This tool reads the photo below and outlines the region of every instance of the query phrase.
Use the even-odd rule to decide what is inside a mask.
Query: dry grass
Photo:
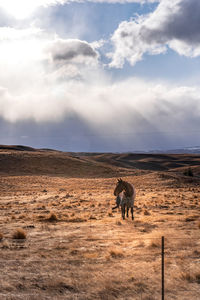
[[[3,238],[3,234],[1,233],[0,233],[0,240],[1,242]]]
[[[11,176],[4,175],[0,177],[0,207],[1,211],[0,230],[3,234],[3,239],[0,244],[1,252],[1,290],[9,299],[9,294],[14,294],[15,299],[31,298],[30,292],[34,295],[35,299],[100,299],[104,300],[125,299],[159,299],[160,291],[160,268],[161,236],[165,236],[165,246],[166,280],[167,284],[166,299],[186,299],[195,300],[199,298],[199,273],[197,269],[199,258],[199,208],[195,195],[199,195],[200,190],[199,186],[195,181],[187,182],[188,178],[184,177],[181,172],[151,172],[142,170],[126,171],[127,176],[122,178],[134,183],[137,191],[136,206],[134,212],[135,220],[131,221],[131,216],[122,220],[120,210],[111,211],[111,207],[115,205],[115,199],[113,192],[118,175],[118,170],[116,177],[105,175],[94,177],[98,169],[95,164],[93,171],[89,170],[90,158],[85,158],[87,169],[80,170],[80,165],[72,166],[73,172],[72,177],[65,173],[55,176],[32,174],[26,176],[18,174]],[[24,228],[28,237],[26,243],[13,240],[10,235],[17,228]],[[86,176],[77,177],[79,171]],[[101,172],[106,170],[102,167]],[[177,274],[175,278],[172,274]]]

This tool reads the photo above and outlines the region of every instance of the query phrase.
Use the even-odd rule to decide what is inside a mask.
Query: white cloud
[[[0,27],[0,59],[1,69],[7,72],[0,72],[0,86],[7,87],[16,94],[17,94],[30,89],[38,82],[38,78],[43,82],[47,80],[65,80],[76,77],[83,78],[85,73],[93,68],[96,68],[99,62],[99,55],[96,48],[100,47],[101,42],[88,43],[77,39],[60,39],[55,35],[49,34],[39,28],[33,27],[23,29],[19,29],[8,27]]]
[[[72,113],[78,118],[86,123],[100,134],[113,132],[124,133],[128,132],[132,133],[153,131],[164,131],[176,129],[182,131],[188,128],[199,128],[200,108],[200,88],[196,86],[174,86],[166,83],[150,82],[136,78],[132,78],[122,81],[113,82],[106,71],[100,66],[98,48],[102,46],[104,41],[90,43],[76,39],[63,39],[49,35],[38,28],[17,29],[5,27],[0,29],[0,61],[1,69],[7,72],[0,72],[0,117],[9,123],[15,123],[26,120],[42,124],[43,122],[58,123],[69,118]],[[182,1],[175,0],[172,4],[167,0],[154,13],[130,22],[122,22],[113,36],[113,41],[116,47],[116,51],[112,56],[112,66],[122,66],[125,58],[133,64],[140,60],[145,52],[152,54],[162,53],[166,51],[168,46],[181,54],[192,56],[198,55],[199,48],[198,39],[198,31],[194,32],[195,25],[191,26],[191,30],[185,25],[187,32],[178,30],[182,19],[180,11],[180,5]],[[179,16],[176,20],[176,26],[168,25],[173,23],[174,15]],[[170,24],[167,20],[171,14]],[[194,19],[197,25],[198,18]],[[189,2],[185,0],[189,7]]]
[[[147,15],[141,16],[131,21],[126,21],[122,22],[114,33],[111,39],[114,46],[114,52],[109,54],[109,56],[112,60],[110,67],[122,67],[126,59],[132,65],[143,58],[144,53],[152,55],[163,53],[166,53],[168,46],[179,54],[191,57],[195,57],[200,55],[200,35],[199,31],[200,25],[200,2],[197,0],[163,0],[157,7],[154,12]]]
[[[58,4],[62,5],[73,2],[77,2],[82,3],[86,2],[107,3],[139,3],[143,4],[148,2],[152,3],[154,2],[158,2],[161,0],[16,0],[18,1],[10,0],[0,0],[0,7],[1,7],[7,11],[5,12],[7,12],[14,16],[18,19],[22,19],[28,17],[39,7],[47,7],[53,5],[58,5]]]
[[[32,74],[32,80],[35,79],[35,83],[27,89],[24,89],[22,93],[15,94],[9,87],[0,89],[0,117],[9,122],[13,123],[26,120],[30,121],[32,120],[40,124],[44,122],[55,123],[61,122],[69,118],[72,114],[76,115],[77,120],[84,120],[84,122],[99,134],[111,134],[118,132],[119,135],[128,133],[135,134],[140,133],[173,131],[184,132],[191,129],[193,130],[199,128],[200,108],[200,88],[197,86],[176,86],[165,83],[151,82],[135,78],[130,79],[113,83],[105,73],[100,70],[96,70],[96,79],[90,70],[83,80],[77,80],[73,79],[62,82],[48,76],[44,79],[40,74]],[[27,73],[27,77],[31,76]]]
[[[75,122],[86,124],[98,135],[114,135],[113,139],[127,141],[127,132],[137,136],[138,132],[143,133],[151,131],[166,131],[175,129],[181,131],[190,128],[199,128],[200,110],[200,88],[196,86],[174,86],[166,83],[150,82],[141,79],[133,78],[113,83],[107,72],[103,70],[98,62],[98,53],[95,48],[100,43],[89,43],[79,40],[67,40],[49,37],[43,33],[26,35],[24,31],[18,34],[8,34],[10,40],[0,40],[0,64],[2,69],[7,72],[0,72],[0,120],[3,119],[7,123],[16,124],[25,121],[29,122],[34,121],[42,127],[44,122],[50,124],[61,124],[66,120],[70,120],[71,115],[75,116]]]
[[[42,32],[43,31],[39,28],[33,27],[22,29],[18,29],[10,27],[0,27],[0,41],[13,40],[17,40],[24,39],[36,36],[39,36]]]
[[[47,76],[59,80],[66,80],[72,78],[83,78],[86,71],[88,69],[96,68],[98,64],[99,55],[95,48],[95,47],[100,46],[98,42],[91,44],[87,42],[76,39],[62,39],[56,38],[55,40],[48,43],[45,52],[49,55],[50,69],[51,67],[50,74]]]
[[[36,28],[20,30],[7,28],[0,30],[0,64],[2,69],[7,71],[0,73],[0,117],[10,122],[16,122],[22,120],[34,120],[38,122],[59,122],[67,117],[70,113],[74,112],[83,119],[97,129],[111,130],[117,126],[119,130],[132,130],[133,126],[137,130],[146,128],[146,122],[157,128],[162,127],[166,128],[172,124],[181,127],[184,123],[188,126],[190,120],[196,116],[200,117],[200,90],[197,86],[179,87],[153,82],[148,82],[134,78],[114,83],[98,62],[99,55],[96,48],[102,44],[97,42],[91,43],[75,39],[64,39],[54,38]]]

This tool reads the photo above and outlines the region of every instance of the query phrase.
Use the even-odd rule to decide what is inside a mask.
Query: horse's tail
[[[121,204],[122,199],[123,195],[121,192],[116,198],[116,206],[111,209],[113,210],[117,208],[119,208],[119,207]]]

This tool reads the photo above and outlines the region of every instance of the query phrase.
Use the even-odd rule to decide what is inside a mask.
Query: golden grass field
[[[16,300],[21,299],[76,299],[84,300],[103,299],[107,300],[118,299],[141,299],[146,300],[161,299],[161,236],[165,236],[165,298],[184,300],[200,299],[200,208],[199,204],[200,192],[200,155],[157,155],[93,154],[89,155],[82,153],[77,154],[52,151],[22,151],[2,147],[0,151],[0,250],[1,254],[0,299]],[[113,193],[118,176],[134,184],[137,192],[135,204],[135,220],[128,219],[122,220],[120,211],[111,211],[116,202]],[[194,177],[183,176],[183,172],[189,166],[193,169]]]

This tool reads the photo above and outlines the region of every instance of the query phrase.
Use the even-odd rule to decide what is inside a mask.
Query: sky
[[[87,152],[127,152],[161,150],[200,146],[200,0],[194,0],[37,0],[0,0],[0,144],[19,145],[26,145],[38,148],[51,148],[64,151]]]

